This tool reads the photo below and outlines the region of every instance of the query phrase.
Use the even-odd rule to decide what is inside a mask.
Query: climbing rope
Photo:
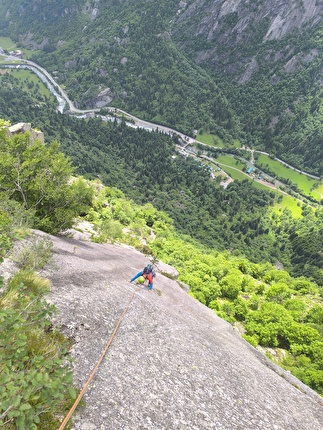
[[[115,336],[122,321],[124,317],[127,312],[130,305],[136,292],[136,289],[132,294],[130,298],[128,303],[119,319],[117,324],[105,348],[92,372],[79,394],[73,405],[65,417],[58,430],[63,430],[70,418],[83,396],[87,388],[95,374],[103,359]]]

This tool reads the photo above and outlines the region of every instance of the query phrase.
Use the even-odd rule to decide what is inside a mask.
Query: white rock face
[[[253,58],[249,64],[247,66],[245,72],[241,77],[239,81],[239,83],[244,83],[250,80],[253,74],[254,73],[259,70],[258,64],[256,58]]]
[[[314,22],[318,22],[320,19],[319,15],[322,10],[322,2],[316,2],[316,0],[306,0],[299,2],[287,2],[288,4],[280,6],[278,15],[273,19],[264,39],[265,41],[283,38],[286,35],[294,28],[300,28],[305,23],[315,17]]]
[[[189,40],[182,42],[182,46],[188,46],[189,51],[194,44],[194,40],[191,36],[192,34],[201,41],[205,40],[205,45],[201,44],[201,49],[196,49],[196,63],[211,62],[216,69],[226,73],[235,74],[237,81],[243,83],[253,78],[263,59],[258,57],[255,59],[256,50],[263,52],[264,60],[269,56],[272,64],[284,59],[288,62],[291,57],[287,44],[280,49],[278,58],[267,43],[276,40],[282,40],[290,35],[295,30],[309,29],[321,25],[323,13],[323,2],[315,0],[260,0],[256,1],[248,0],[215,0],[211,2],[207,0],[194,0],[177,19],[177,24],[174,28],[175,36],[178,28],[180,28],[179,32],[186,32]],[[294,68],[287,64],[287,69],[296,71],[307,62],[311,62],[318,55],[309,51],[297,52],[300,60]],[[269,47],[266,52],[266,43]]]

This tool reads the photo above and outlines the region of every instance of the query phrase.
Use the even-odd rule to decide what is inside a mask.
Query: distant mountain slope
[[[272,152],[290,163],[315,174],[323,174],[323,148],[322,65],[323,57],[322,2],[313,0],[290,0],[283,2],[276,0],[250,2],[222,0],[193,0],[189,1],[167,0],[152,2],[147,0],[129,1],[74,0],[70,1],[3,0],[0,5],[0,33],[9,35],[24,46],[35,50],[34,59],[54,73],[59,82],[65,85],[70,96],[81,107],[103,106],[108,103],[121,107],[145,118],[169,125],[189,133],[202,127],[214,132],[227,141],[238,136],[242,142]]]
[[[96,364],[133,292],[136,293],[104,360],[85,394],[86,405],[75,413],[74,430],[95,429],[172,429],[271,430],[320,430],[323,418],[322,399],[298,380],[272,363],[239,337],[230,325],[217,317],[215,313],[188,295],[174,280],[157,272],[153,292],[129,283],[131,276],[147,262],[147,258],[139,252],[122,246],[97,244],[84,241],[81,234],[76,232],[77,239],[53,237],[55,262],[60,269],[49,269],[44,273],[53,281],[49,299],[59,310],[55,323],[62,327],[64,334],[74,339],[75,377],[78,387],[82,387]]]
[[[205,0],[193,0],[183,13],[179,14],[176,20],[173,31],[178,40],[182,39],[182,46],[195,53],[197,62],[209,61],[215,69],[232,75],[242,83],[251,79],[253,74],[259,70],[259,62],[273,70],[283,62],[287,63],[292,57],[298,54],[301,58],[294,58],[293,64],[288,65],[290,72],[313,61],[320,53],[316,51],[314,46],[298,46],[294,44],[287,46],[287,38],[293,35],[316,28],[320,25],[322,18],[323,3],[312,0],[299,1],[295,0],[289,0],[282,2],[278,0],[261,0],[256,2],[237,0],[238,1],[218,0],[213,1]],[[279,48],[274,42],[281,42]]]
[[[5,29],[15,40],[19,40],[26,47],[39,50],[34,54],[34,59],[54,74],[60,83],[64,84],[71,98],[81,107],[101,107],[108,103],[124,108],[139,116],[169,125],[191,134],[194,129],[202,127],[207,122],[219,133],[228,138],[238,132],[238,122],[232,110],[212,79],[208,74],[183,55],[170,40],[169,29],[169,22],[176,13],[178,3],[170,0],[159,3],[142,0],[134,2],[95,2],[93,7],[89,7],[89,3],[84,1],[72,2],[58,1],[52,11],[52,2],[16,2],[21,8],[14,7],[5,1],[0,10],[0,15],[7,17]]]

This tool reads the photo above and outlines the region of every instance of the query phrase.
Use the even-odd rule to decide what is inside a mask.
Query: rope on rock
[[[115,336],[122,321],[124,317],[127,312],[130,305],[136,292],[136,289],[132,294],[130,298],[128,303],[119,319],[117,324],[105,348],[92,372],[79,394],[73,405],[65,417],[58,430],[63,430],[70,418],[83,396],[87,388],[95,374],[103,359]]]

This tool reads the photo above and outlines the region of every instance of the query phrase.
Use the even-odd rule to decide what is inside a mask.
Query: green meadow
[[[205,144],[212,146],[223,148],[231,148],[229,147],[239,148],[241,147],[240,142],[240,141],[236,139],[233,141],[233,145],[229,145],[224,143],[221,138],[220,139],[217,135],[201,130],[197,132],[196,140],[198,141]]]
[[[219,155],[215,160],[215,162],[218,162],[235,168],[241,170],[246,166],[246,163],[234,158],[233,156],[229,155]]]
[[[7,69],[5,73],[11,73],[14,77],[20,79],[22,87],[24,87],[26,91],[30,90],[31,95],[35,95],[38,93],[43,96],[48,97],[54,97],[49,90],[36,74],[29,70],[21,69]]]
[[[283,195],[283,199],[280,203],[276,203],[273,210],[277,213],[280,213],[284,211],[284,209],[287,209],[291,211],[293,217],[296,218],[301,218],[302,216],[302,206],[299,201],[292,197],[291,196]]]
[[[323,182],[308,177],[299,173],[277,161],[272,159],[268,155],[260,154],[256,162],[257,167],[261,168],[266,166],[272,171],[280,178],[288,179],[299,188],[304,195],[309,196],[319,201],[322,199],[323,193]]]
[[[228,155],[220,155],[215,159],[215,163],[218,163],[221,168],[227,173],[235,180],[242,180],[247,179],[251,180],[251,178],[246,174],[242,172],[243,167],[245,167],[245,163],[241,162],[241,161],[236,159],[232,156]]]
[[[6,37],[0,37],[0,47],[5,50],[9,51],[13,51],[13,50],[17,49],[17,47],[16,45],[10,38]]]
[[[208,132],[200,131],[199,131],[196,137],[196,140],[200,142],[211,146],[224,147],[223,141],[220,138],[213,134]]]

